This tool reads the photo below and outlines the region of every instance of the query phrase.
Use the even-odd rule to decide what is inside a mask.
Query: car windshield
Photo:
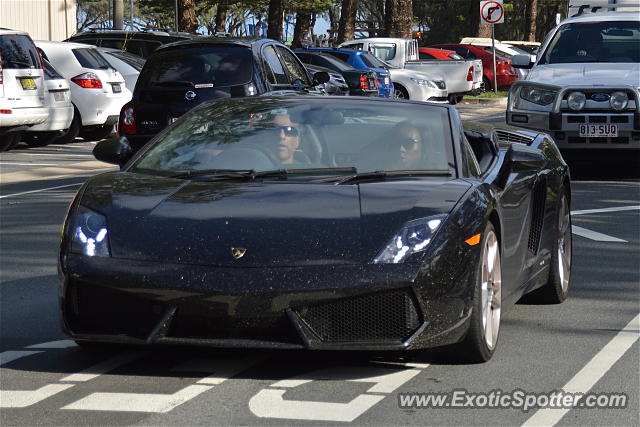
[[[448,111],[445,106],[365,100],[354,100],[319,97],[271,98],[260,97],[218,101],[194,109],[156,138],[154,143],[132,166],[132,171],[168,175],[211,170],[226,170],[260,171],[282,169],[353,168],[359,172],[388,171],[450,171],[453,166],[451,134]]]
[[[242,47],[212,45],[205,47],[198,47],[182,46],[154,53],[146,63],[139,80],[141,87],[159,86],[168,85],[178,82],[186,83],[195,85],[200,84],[212,84],[217,87],[239,85],[247,83],[252,79],[252,54],[250,48]]]
[[[26,35],[15,35],[9,34],[0,36],[0,47],[1,67],[8,69],[33,69],[40,68],[40,64],[35,47]]]
[[[561,27],[554,35],[540,59],[539,64],[574,63],[599,62],[621,63],[625,62],[632,63],[640,62],[640,23],[636,21],[607,21],[591,23],[570,23]]]
[[[390,65],[382,61],[372,54],[370,53],[365,53],[360,55],[360,56],[362,60],[365,64],[366,65],[371,68],[386,68]]]

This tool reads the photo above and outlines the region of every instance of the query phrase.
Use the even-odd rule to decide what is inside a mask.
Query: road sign
[[[504,13],[503,0],[491,0],[487,1],[480,1],[480,15],[482,24],[495,24],[504,23]]]

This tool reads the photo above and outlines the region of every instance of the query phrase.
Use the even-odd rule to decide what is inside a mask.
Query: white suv
[[[514,125],[548,132],[553,135],[557,145],[564,150],[587,150],[592,153],[594,149],[639,151],[640,147],[640,14],[636,12],[585,12],[565,20],[549,33],[537,56],[517,55],[512,58],[512,65],[531,69],[525,80],[514,83],[510,88],[507,111],[507,123]]]
[[[0,29],[0,151],[5,151],[19,142],[20,132],[35,124],[44,122],[48,116],[48,108],[45,104],[44,95],[45,86],[43,65],[35,46],[28,34],[24,32],[4,29]]]
[[[70,81],[71,100],[75,108],[74,117],[67,134],[62,138],[61,142],[71,142],[79,133],[84,139],[99,140],[109,135],[118,121],[120,110],[123,105],[131,100],[132,94],[127,88],[123,76],[109,64],[107,60],[102,56],[95,46],[77,43],[64,42],[36,41],[36,45],[40,48],[46,58],[64,78]]]

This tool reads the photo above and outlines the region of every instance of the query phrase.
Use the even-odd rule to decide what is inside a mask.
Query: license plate
[[[593,124],[582,124],[579,128],[579,136],[582,137],[602,138],[609,137],[618,137],[617,124],[601,124],[597,125]]]
[[[112,84],[113,92],[114,93],[121,93],[121,85],[119,84]]]
[[[35,90],[37,87],[33,78],[20,78],[20,82],[23,89],[26,90]]]
[[[385,77],[384,80],[385,87],[386,85],[387,87],[390,83],[390,81],[389,77]]]
[[[54,97],[54,100],[57,101],[63,101],[65,100],[65,96],[64,92],[55,92],[53,93]]]

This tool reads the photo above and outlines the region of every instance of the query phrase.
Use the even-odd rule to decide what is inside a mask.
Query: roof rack
[[[568,15],[572,17],[584,15],[588,11],[592,13],[605,12],[623,12],[627,9],[626,11],[640,11],[640,5],[637,0],[627,1],[629,0],[592,0],[587,3],[579,1],[573,2],[574,4],[570,1],[568,7]],[[571,15],[572,9],[578,9],[577,13]]]

